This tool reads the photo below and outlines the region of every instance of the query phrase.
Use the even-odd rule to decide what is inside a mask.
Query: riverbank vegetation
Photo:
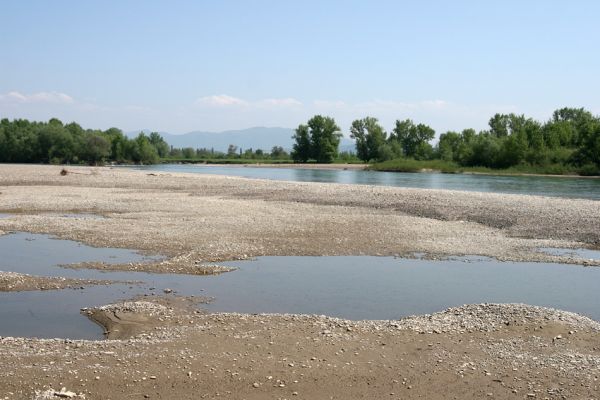
[[[397,121],[389,136],[375,118],[369,117],[352,122],[351,135],[356,141],[357,156],[365,162],[375,162],[370,168],[378,170],[408,172],[431,169],[447,172],[487,172],[600,175],[600,119],[584,109],[564,108],[555,111],[550,119],[544,123],[516,114],[496,114],[489,120],[489,129],[478,132],[472,129],[465,129],[460,132],[449,131],[440,135],[438,142],[434,147],[430,142],[435,135],[433,129],[423,124],[414,124],[411,120]]]
[[[242,149],[230,144],[227,153],[205,148],[195,149],[191,147],[183,148],[174,148],[167,143],[160,134],[153,132],[147,135],[141,131],[135,138],[128,138],[120,129],[112,128],[105,130],[84,129],[76,123],[63,124],[59,119],[52,119],[47,122],[33,122],[23,119],[8,120],[3,118],[0,122],[0,162],[13,163],[89,164],[97,165],[109,162],[120,163],[152,164],[162,162],[216,163],[221,164],[264,163],[291,163],[292,161],[288,152],[280,146],[274,146],[269,153],[259,149]]]
[[[107,162],[148,164],[160,162],[218,163],[223,164],[310,162],[326,163],[343,162],[360,162],[371,163],[371,169],[386,171],[413,172],[425,170],[448,172],[462,172],[600,175],[600,118],[582,108],[562,108],[554,112],[548,121],[540,122],[522,115],[510,114],[496,114],[489,121],[489,128],[478,132],[472,129],[443,132],[436,144],[431,144],[436,135],[432,128],[422,123],[416,123],[409,119],[396,121],[392,130],[388,133],[376,118],[368,117],[352,121],[350,135],[355,141],[356,153],[338,152],[342,132],[332,117],[317,115],[298,127],[293,137],[295,143],[290,153],[280,146],[274,146],[269,152],[262,149],[242,149],[231,143],[226,153],[204,148],[173,148],[157,133],[141,134],[129,139],[117,128],[102,130],[84,129],[76,123],[64,124],[56,118],[46,122],[32,122],[22,119],[10,121],[4,118],[0,122],[0,162],[25,163],[66,163],[98,165]]]
[[[87,164],[95,165],[107,162],[148,164],[158,162],[161,157],[166,157],[170,152],[169,146],[158,133],[152,133],[147,136],[143,133],[132,139],[127,138],[122,131],[116,128],[111,128],[104,131],[100,130],[84,129],[78,124],[73,122],[65,125],[59,119],[52,119],[47,122],[33,122],[23,119],[12,120],[2,119],[0,123],[0,162],[19,163]]]

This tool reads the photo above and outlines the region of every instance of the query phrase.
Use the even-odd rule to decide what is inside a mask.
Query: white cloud
[[[342,108],[346,106],[347,105],[344,101],[338,100],[314,100],[313,103],[314,106],[320,108]]]
[[[213,106],[241,106],[249,104],[245,100],[224,94],[219,95],[214,95],[210,96],[202,97],[196,100],[195,104],[200,106],[204,105]]]
[[[303,104],[298,100],[294,98],[270,98],[254,101],[250,101],[224,94],[219,95],[213,95],[199,98],[193,103],[197,106],[203,107],[207,106],[212,107],[228,107],[232,106],[252,108],[271,108],[294,107],[301,107]]]
[[[261,100],[255,103],[257,105],[271,107],[269,106],[278,107],[294,107],[304,105],[299,100],[292,98],[271,98],[267,99]]]
[[[450,104],[449,103],[443,100],[428,100],[421,102],[421,106],[427,108],[438,108],[438,109],[446,107]]]
[[[70,96],[64,93],[56,92],[40,92],[27,95],[28,94],[23,94],[17,91],[12,91],[5,94],[0,94],[0,101],[7,103],[15,103],[19,104],[26,103],[39,103],[62,104],[70,104],[74,103],[74,99]]]

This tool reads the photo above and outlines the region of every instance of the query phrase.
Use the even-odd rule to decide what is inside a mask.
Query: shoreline
[[[76,174],[60,175],[61,167],[45,166],[2,165],[0,169],[0,213],[16,212],[0,219],[0,231],[23,231],[49,234],[99,247],[127,248],[162,254],[170,258],[162,264],[166,271],[177,272],[194,271],[199,264],[264,256],[307,255],[357,255],[396,256],[419,252],[435,257],[458,255],[476,255],[493,257],[501,261],[558,262],[584,264],[586,260],[551,255],[538,252],[543,247],[597,249],[600,245],[600,231],[597,227],[600,211],[594,200],[491,193],[306,182],[289,182],[203,174],[155,172],[97,167],[78,167]],[[61,213],[100,215],[104,218],[66,218]]]
[[[292,169],[310,169],[333,170],[365,170],[368,166],[368,164],[346,164],[340,163],[322,164],[300,163],[293,163],[289,164],[279,163],[270,164],[266,163],[251,163],[229,164],[201,163],[189,164],[201,167],[203,166],[212,167],[236,167],[259,168],[269,168]]]
[[[10,394],[9,399],[53,398],[59,390],[77,399],[126,397],[143,399],[244,398],[248,399],[279,398],[319,399],[344,398],[445,399],[449,397],[512,399],[516,397],[593,398],[599,389],[595,378],[600,362],[600,324],[572,313],[520,304],[479,304],[450,308],[438,313],[387,321],[352,321],[316,315],[205,313],[195,311],[174,296],[150,300],[134,300],[112,304],[84,312],[106,328],[113,339],[98,341],[51,339],[0,338],[0,363],[10,363],[11,369],[0,371],[0,390]]]
[[[574,174],[554,174],[507,172],[501,170],[488,172],[474,171],[461,171],[445,172],[441,170],[426,168],[416,171],[401,171],[381,169],[370,169],[371,164],[365,163],[352,163],[348,164],[340,163],[322,164],[300,163],[240,163],[236,164],[232,163],[206,163],[202,162],[196,163],[170,163],[166,162],[161,164],[182,165],[187,165],[213,167],[226,167],[233,168],[237,167],[252,168],[267,168],[290,169],[307,169],[330,170],[360,170],[378,172],[403,173],[433,173],[448,174],[471,175],[502,176],[510,176],[565,178],[600,179],[600,176],[589,176]]]
[[[189,399],[204,398],[286,399],[375,398],[409,399],[482,398],[594,398],[598,392],[597,372],[600,368],[600,323],[572,313],[518,304],[481,304],[450,308],[442,312],[388,321],[352,321],[315,315],[207,313],[188,300],[169,295],[139,298],[82,311],[107,330],[108,340],[97,341],[0,338],[0,363],[12,366],[0,371],[0,394],[11,399],[43,399],[69,392],[75,398]],[[600,209],[593,200],[485,193],[260,180],[210,175],[136,171],[122,169],[78,167],[77,173],[60,175],[61,167],[47,166],[0,165],[0,212],[20,211],[0,220],[0,233],[22,231],[44,233],[97,246],[136,249],[168,255],[168,269],[184,274],[212,261],[268,255],[389,255],[423,252],[436,255],[477,254],[509,259],[566,261],[570,259],[537,252],[540,247],[594,247],[600,243]],[[70,213],[90,215],[76,218],[63,215]]]
[[[0,292],[13,292],[57,290],[66,289],[83,289],[88,286],[117,284],[122,282],[103,280],[81,279],[58,277],[50,277],[25,274],[8,271],[0,271]]]

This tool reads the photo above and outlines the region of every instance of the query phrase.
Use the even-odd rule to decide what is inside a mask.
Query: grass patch
[[[580,175],[585,176],[600,175],[600,170],[594,165],[589,165],[579,168],[570,165],[560,164],[551,164],[538,166],[523,164],[504,169],[496,169],[484,167],[462,167],[455,163],[441,160],[428,160],[422,161],[410,159],[396,159],[384,162],[372,164],[368,169],[377,171],[400,172],[424,172],[459,173],[478,173],[496,175],[521,175],[528,174],[551,175]]]

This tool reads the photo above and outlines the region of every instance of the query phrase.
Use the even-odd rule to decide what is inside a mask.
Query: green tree
[[[236,158],[237,156],[238,148],[236,145],[230,144],[228,147],[227,153],[227,157],[230,158]]]
[[[287,152],[280,146],[273,146],[270,153],[270,157],[273,159],[288,159],[289,156]]]
[[[295,131],[295,133],[292,138],[295,140],[291,154],[292,158],[295,162],[300,162],[305,163],[309,160],[311,153],[311,145],[309,129],[308,125],[301,124]]]
[[[186,159],[191,159],[195,158],[196,154],[196,150],[191,147],[187,147],[182,149],[182,157]]]
[[[430,127],[421,123],[416,125],[409,119],[403,121],[397,120],[392,134],[390,140],[397,141],[401,146],[406,157],[423,157],[427,154],[432,155],[433,153],[432,149],[429,149],[426,144],[435,137],[435,131]]]
[[[456,161],[457,157],[458,157],[460,145],[463,143],[463,139],[461,135],[456,132],[450,131],[440,135],[437,147],[437,151],[439,158],[445,161]]]
[[[496,113],[489,121],[489,125],[491,134],[498,138],[505,137],[509,135],[509,126],[511,119],[509,115],[502,114]]]
[[[367,117],[362,119],[353,121],[350,128],[351,138],[355,139],[356,144],[357,156],[365,162],[373,160],[383,161],[394,157],[393,151],[392,147],[386,144],[386,140],[387,134],[376,118]]]
[[[132,161],[143,164],[152,164],[158,162],[158,154],[154,146],[150,142],[149,138],[143,133],[140,133],[133,141],[132,145],[131,156]]]
[[[337,156],[340,139],[342,135],[339,128],[336,124],[333,118],[319,115],[316,115],[307,122],[310,131],[311,145],[311,157],[320,163],[331,163]]]
[[[156,150],[159,157],[163,158],[167,157],[168,154],[170,149],[169,146],[160,134],[156,132],[151,132],[149,136],[149,140]]]
[[[110,143],[107,139],[100,135],[90,133],[85,136],[85,147],[86,149],[83,155],[82,159],[87,161],[90,165],[96,165],[103,162],[110,154],[110,150],[111,148]]]

